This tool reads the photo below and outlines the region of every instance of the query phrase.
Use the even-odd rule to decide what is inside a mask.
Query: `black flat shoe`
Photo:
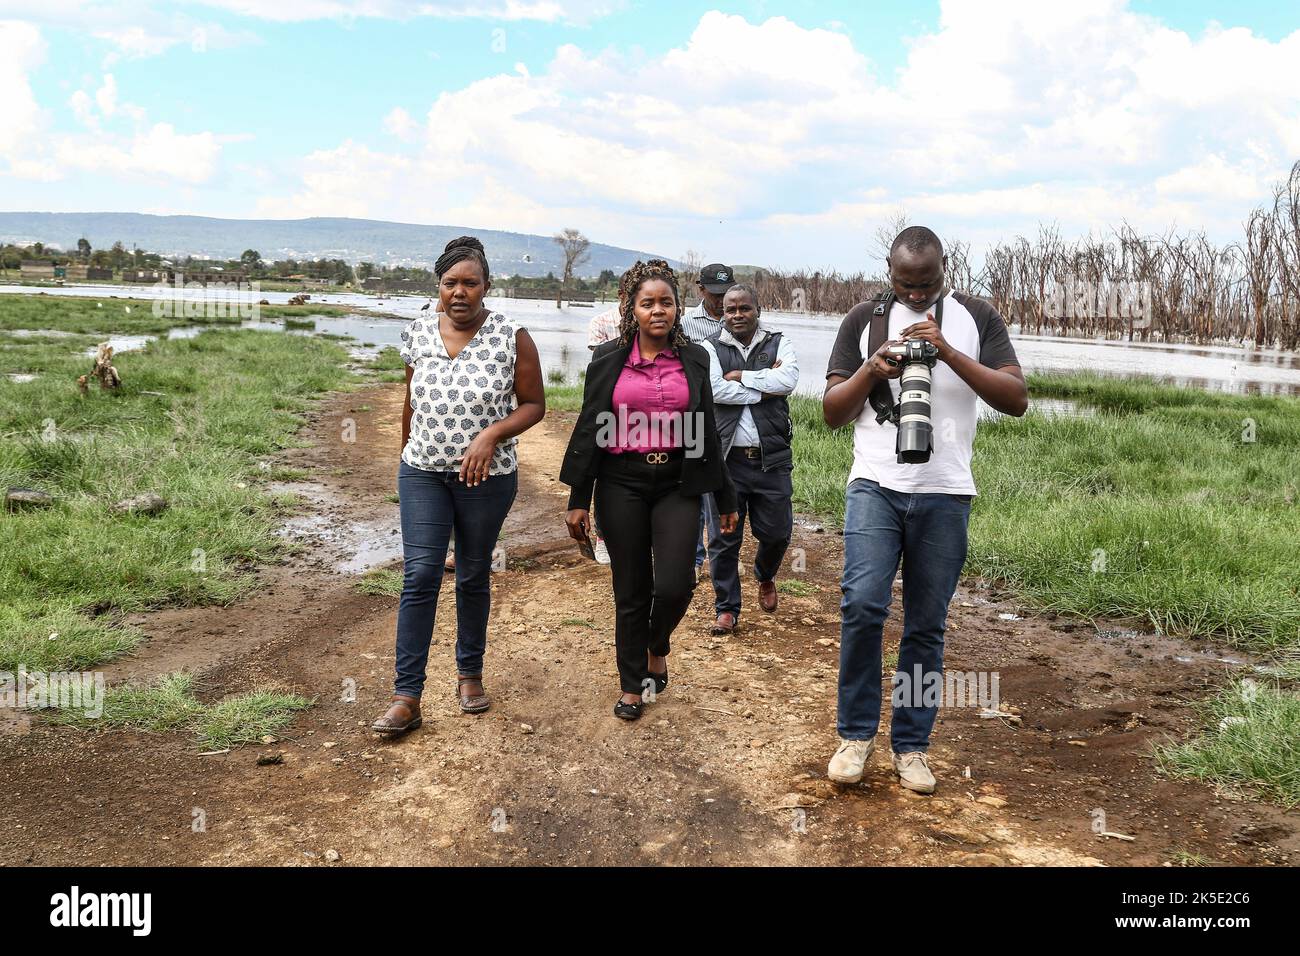
[[[642,716],[643,706],[643,702],[638,702],[634,704],[624,703],[621,699],[614,705],[614,714],[619,718],[630,721],[638,720]]]
[[[652,671],[647,671],[648,675],[654,680],[656,694],[663,693],[669,683],[669,679],[667,666],[665,664],[665,670],[662,674],[658,674]]]

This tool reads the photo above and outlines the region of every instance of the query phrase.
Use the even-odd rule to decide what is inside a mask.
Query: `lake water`
[[[1144,374],[1183,387],[1262,395],[1300,395],[1300,354],[1240,348],[1117,342],[1016,334],[1012,329],[1012,339],[1025,372],[1073,371],[1088,370],[1119,377]],[[573,306],[557,309],[553,301],[488,297],[488,305],[516,319],[529,330],[537,344],[546,370],[559,369],[572,381],[587,361],[586,330],[592,314],[609,306],[599,303],[592,308]],[[421,314],[424,297],[328,293],[312,295],[311,303],[381,311],[394,315],[393,320],[363,315],[340,317],[315,316],[317,331],[354,337],[362,354],[389,345],[397,346],[406,321]],[[801,370],[799,391],[817,395],[822,391],[826,366],[840,321],[836,316],[768,312],[762,317],[766,326],[784,331],[795,346]],[[71,286],[55,289],[0,285],[0,293],[93,296],[109,304],[113,298],[156,298],[160,293],[155,287]],[[263,298],[273,304],[288,303],[292,292],[259,292],[242,294],[236,299],[251,303]],[[140,348],[146,337],[125,336],[113,340],[116,349]],[[172,337],[195,335],[203,323],[200,319],[172,330]],[[284,330],[282,321],[249,322],[244,327]],[[205,290],[184,290],[185,300],[203,300]],[[236,298],[235,293],[218,293],[221,299]]]

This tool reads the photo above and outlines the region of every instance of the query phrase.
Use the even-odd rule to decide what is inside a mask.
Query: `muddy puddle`
[[[398,509],[395,502],[386,514],[373,515],[362,519],[346,516],[350,509],[346,502],[317,482],[272,483],[269,488],[272,492],[294,494],[310,512],[289,517],[274,533],[290,542],[302,546],[311,557],[311,564],[343,574],[363,574],[402,557],[402,544]]]

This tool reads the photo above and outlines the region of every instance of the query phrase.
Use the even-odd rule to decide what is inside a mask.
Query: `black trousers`
[[[615,632],[620,686],[624,693],[642,694],[648,685],[647,652],[660,656],[670,653],[670,636],[688,608],[695,587],[694,558],[701,502],[698,495],[684,495],[678,490],[682,459],[678,456],[663,464],[650,464],[642,454],[604,454],[594,494],[610,559],[616,607]]]
[[[741,449],[733,449],[727,457],[727,467],[736,489],[738,501],[738,521],[735,531],[729,535],[720,533],[711,540],[709,548],[710,576],[714,584],[716,613],[731,612],[739,619],[741,604],[741,584],[739,570],[739,556],[747,514],[755,538],[758,543],[754,568],[755,577],[759,582],[774,580],[789,545],[793,528],[791,471],[787,470],[763,472],[759,460],[746,457]]]

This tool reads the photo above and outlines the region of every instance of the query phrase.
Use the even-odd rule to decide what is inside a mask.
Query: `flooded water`
[[[1090,371],[1121,377],[1143,374],[1179,386],[1248,394],[1300,396],[1300,355],[1269,350],[1118,342],[1015,334],[1011,336],[1025,372]],[[587,326],[593,314],[609,306],[598,302],[594,308],[573,306],[557,309],[553,301],[489,297],[488,304],[517,320],[528,329],[537,343],[545,371],[558,370],[568,381],[575,381],[589,354],[586,345]],[[316,315],[316,332],[351,336],[360,355],[388,345],[398,346],[404,322],[419,315],[428,298],[329,292],[312,295],[311,302],[392,313],[393,320],[359,315],[334,318]],[[801,369],[800,393],[821,394],[827,362],[840,322],[839,317],[769,311],[762,316],[766,326],[784,331],[795,346]],[[156,287],[72,286],[51,290],[19,286],[0,286],[0,293],[21,294],[41,293],[109,298],[152,298],[160,295]],[[286,304],[293,293],[283,292],[220,293],[220,299],[253,302],[263,298],[273,304]],[[118,351],[142,347],[141,336],[126,336],[111,340]],[[205,327],[201,321],[171,330],[170,337],[192,336]],[[247,322],[242,327],[284,330],[283,321]],[[185,290],[182,297],[188,301],[204,298],[202,290]],[[311,330],[289,329],[297,334],[311,334]]]

